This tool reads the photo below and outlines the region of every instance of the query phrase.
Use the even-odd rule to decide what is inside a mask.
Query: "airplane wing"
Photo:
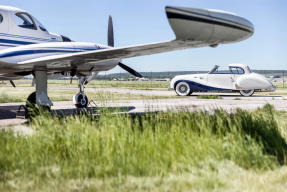
[[[246,39],[252,35],[254,31],[253,26],[249,21],[241,17],[229,13],[218,11],[176,7],[166,7],[166,13],[171,27],[176,35],[176,39],[172,41],[124,47],[103,49],[92,51],[88,51],[76,53],[70,53],[62,55],[57,55],[42,57],[36,59],[28,60],[9,65],[6,63],[0,62],[0,67],[5,67],[12,68],[17,71],[28,71],[43,67],[48,70],[65,69],[71,68],[71,66],[90,65],[106,61],[119,60],[134,57],[160,53],[170,51],[208,46],[214,47],[220,44],[224,44],[236,42]]]
[[[18,64],[41,65],[45,65],[49,66],[58,63],[71,63],[76,62],[80,63],[95,62],[101,62],[113,60],[117,60],[134,57],[148,55],[165,52],[183,49],[201,47],[210,45],[208,43],[200,41],[183,41],[175,40],[173,41],[165,42],[148,44],[142,45],[131,46],[116,48],[105,49],[103,50],[89,51],[77,53],[61,55],[51,56],[39,58],[18,63]]]

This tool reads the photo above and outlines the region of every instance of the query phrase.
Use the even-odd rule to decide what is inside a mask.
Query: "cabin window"
[[[0,25],[3,21],[3,17],[0,13]]]
[[[23,13],[17,13],[15,16],[15,20],[17,25],[20,27],[24,28],[29,29],[37,30],[36,26],[34,22],[31,17],[32,16],[27,15],[29,14]]]

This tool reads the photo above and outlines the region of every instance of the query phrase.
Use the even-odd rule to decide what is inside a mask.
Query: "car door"
[[[223,73],[216,73],[212,74],[208,74],[208,79],[207,77],[208,85],[209,86],[215,89],[226,89],[230,90],[231,89],[233,90],[235,87],[234,83],[233,74]]]

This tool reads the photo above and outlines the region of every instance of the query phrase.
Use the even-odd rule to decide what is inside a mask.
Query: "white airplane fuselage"
[[[69,38],[53,33],[48,32],[42,24],[35,18],[25,11],[17,8],[5,6],[0,6],[0,21],[2,18],[2,22],[0,24],[0,60],[9,63],[20,63],[25,61],[30,60],[52,56],[74,53],[93,51],[112,48],[108,46],[85,42],[72,42]],[[109,70],[115,67],[120,62],[117,60],[111,60],[113,61],[97,62],[97,71],[104,71]],[[19,26],[18,19],[21,23],[21,13],[23,18],[28,20],[33,26],[31,27]],[[83,75],[90,75],[90,67],[84,66],[81,69],[81,65],[79,68]],[[5,72],[5,69],[1,69],[2,72]],[[11,79],[15,79],[14,74]],[[89,63],[93,64],[93,60]],[[6,75],[5,79],[9,79]]]

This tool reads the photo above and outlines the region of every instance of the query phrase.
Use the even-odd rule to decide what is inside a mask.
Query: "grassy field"
[[[128,100],[149,99],[155,99],[172,98],[176,98],[176,96],[172,97],[173,96],[155,96],[149,95],[133,94],[127,93],[109,92],[99,91],[95,92],[91,91],[87,91],[85,92],[89,98],[89,100],[103,101],[112,100]],[[14,89],[16,88],[7,87],[3,88],[0,87],[0,103],[22,102],[25,102],[30,93],[34,92],[34,88],[24,88],[22,87]],[[51,100],[54,101],[71,101],[73,97],[77,92],[76,90],[68,90],[62,89],[64,90],[50,88],[52,89],[48,89],[48,94]]]
[[[95,118],[87,115],[75,117],[58,118],[45,114],[34,119],[31,125],[35,133],[31,136],[16,135],[12,132],[0,131],[0,191],[193,191],[284,191],[287,186],[286,182],[287,176],[287,125],[286,121],[287,113],[275,111],[269,104],[262,109],[252,112],[238,110],[234,115],[219,110],[212,114],[204,112],[188,112],[149,114],[134,118],[127,116],[104,113]]]
[[[89,83],[86,87],[89,88],[110,88],[114,87],[123,88],[147,89],[162,89],[167,90],[168,86],[169,86],[169,82],[165,81],[112,81],[98,80],[94,80]],[[48,86],[53,87],[64,87],[62,86],[68,87],[72,87],[77,88],[78,86],[78,82],[79,81],[75,80],[70,85],[70,80],[49,80],[48,82]],[[31,87],[32,80],[16,80],[15,82],[16,86],[23,87]],[[5,81],[4,84],[0,84],[0,87],[9,87],[10,85],[9,83]]]
[[[17,86],[17,88],[13,88],[7,81],[0,85],[0,103],[25,102],[30,93],[34,92],[35,88],[31,86],[31,80],[18,80],[14,82]],[[93,81],[85,87],[90,88],[110,88],[114,87],[123,88],[139,89],[148,90],[152,89],[163,90],[167,90],[168,82],[147,82],[125,81]],[[77,90],[69,90],[65,89],[59,90],[60,87],[67,88],[78,88],[77,81],[73,81],[71,85],[68,80],[49,80],[48,83],[48,92],[49,96],[52,101],[71,101],[73,97],[77,92]],[[127,100],[150,99],[154,99],[173,98],[168,96],[152,96],[135,94],[131,94],[112,92],[95,92],[86,90],[86,93],[90,100],[104,101],[109,100]]]
[[[218,95],[200,95],[196,97],[199,99],[222,99],[222,96]]]
[[[125,88],[137,90],[165,90],[166,92],[169,82],[155,81],[101,81],[97,80],[91,82],[86,88]],[[11,87],[9,83],[0,84],[0,103],[21,102],[25,102],[29,94],[33,92],[35,88],[31,86],[31,80],[18,80],[14,82],[18,86],[16,89]],[[48,91],[49,96],[52,101],[71,101],[74,94],[76,94],[77,90],[70,90],[66,89],[59,90],[60,87],[67,88],[77,88],[77,81],[73,81],[71,85],[68,80],[48,80],[48,87],[50,87]],[[125,100],[148,99],[152,99],[175,98],[180,98],[175,96],[153,96],[130,94],[106,92],[100,92],[86,91],[86,93],[91,100],[103,101],[104,100]],[[277,92],[267,92],[257,93],[255,94],[274,95],[287,95],[287,88],[278,88]],[[200,99],[214,99],[218,96],[200,96],[199,100]],[[276,83],[277,86],[282,87],[282,83]]]

